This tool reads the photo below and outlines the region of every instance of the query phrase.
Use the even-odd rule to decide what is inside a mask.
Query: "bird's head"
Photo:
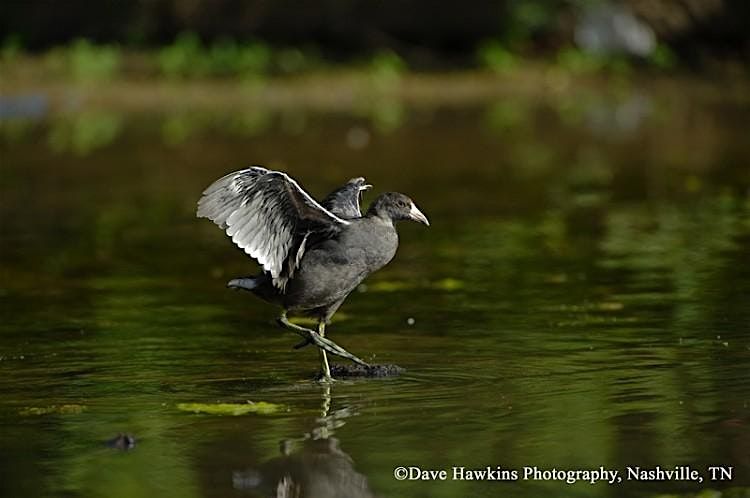
[[[385,219],[389,219],[393,221],[408,220],[412,220],[429,226],[429,222],[426,216],[420,211],[412,200],[407,196],[403,194],[395,192],[388,192],[380,195],[373,203],[368,210],[368,214],[373,214]]]

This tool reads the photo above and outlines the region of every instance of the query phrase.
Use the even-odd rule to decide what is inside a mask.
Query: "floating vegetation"
[[[460,280],[453,278],[445,278],[434,282],[431,286],[431,288],[448,291],[453,291],[465,288],[464,287],[464,282]]]
[[[59,415],[67,415],[83,413],[86,409],[85,405],[73,404],[65,404],[61,405],[51,405],[43,407],[25,407],[18,411],[21,416],[37,416],[54,414]]]
[[[374,292],[391,292],[408,290],[414,288],[414,284],[404,281],[377,281],[367,285],[366,290]]]
[[[177,404],[178,410],[189,412],[216,415],[238,416],[253,413],[265,415],[274,414],[283,411],[287,411],[283,405],[261,401],[257,402],[248,401],[245,403],[181,403]]]
[[[447,291],[456,291],[464,288],[464,281],[449,277],[431,282],[386,281],[378,281],[361,287],[363,292],[369,291],[378,292],[394,292],[417,289],[429,289]]]
[[[623,303],[616,301],[603,301],[601,302],[587,302],[580,304],[569,305],[567,304],[562,304],[543,307],[545,311],[555,312],[576,313],[584,313],[594,311],[619,311],[625,308]]]

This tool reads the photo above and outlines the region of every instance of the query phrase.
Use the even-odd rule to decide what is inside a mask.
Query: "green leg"
[[[367,363],[338,345],[334,342],[321,336],[319,333],[292,323],[288,320],[286,311],[283,311],[277,322],[282,326],[293,331],[307,340],[313,343],[321,349],[330,353],[350,360],[365,367],[369,366]]]
[[[326,381],[331,381],[332,379],[330,372],[330,368],[327,356],[326,350],[320,349],[321,360],[322,362],[323,379]],[[326,325],[324,320],[320,320],[318,324],[318,332],[321,338],[325,338],[325,327]]]

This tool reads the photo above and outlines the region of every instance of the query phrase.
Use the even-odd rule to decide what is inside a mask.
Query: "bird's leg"
[[[286,311],[283,311],[277,321],[282,327],[288,328],[320,348],[330,353],[350,360],[365,367],[369,366],[368,364],[356,356],[352,354],[334,342],[321,336],[316,331],[291,323],[287,317]]]
[[[320,353],[322,364],[323,380],[328,381],[332,380],[330,372],[330,368],[328,360],[326,351],[324,349],[320,349]],[[324,319],[321,319],[318,323],[318,332],[321,338],[325,338],[325,328],[326,324]]]

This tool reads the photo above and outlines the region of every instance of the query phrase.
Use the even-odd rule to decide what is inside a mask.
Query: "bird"
[[[207,187],[198,201],[197,218],[208,218],[226,232],[233,242],[262,267],[261,274],[229,280],[227,287],[249,291],[266,302],[280,306],[282,310],[276,322],[303,337],[296,350],[312,343],[320,349],[322,380],[332,381],[327,353],[345,358],[365,367],[370,367],[367,363],[326,337],[326,326],[347,297],[369,275],[389,263],[396,253],[399,240],[395,224],[405,219],[430,226],[428,219],[408,196],[397,192],[385,192],[376,197],[363,216],[360,205],[363,192],[371,188],[362,177],[353,178],[327,196],[319,203],[285,172],[253,166],[223,176]],[[317,319],[317,331],[292,323],[288,318],[288,314],[303,314]]]

